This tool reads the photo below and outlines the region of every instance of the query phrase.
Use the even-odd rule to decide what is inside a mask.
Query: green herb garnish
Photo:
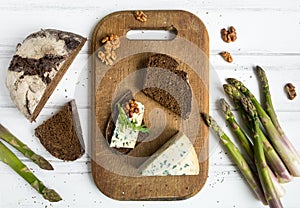
[[[138,126],[137,127],[136,122],[131,122],[128,118],[124,110],[121,106],[119,102],[118,104],[119,115],[120,129],[123,133],[123,129],[126,128],[130,128],[134,131],[138,131],[144,133],[149,133],[149,129],[144,125]]]

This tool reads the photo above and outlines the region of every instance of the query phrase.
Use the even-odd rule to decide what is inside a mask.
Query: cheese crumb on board
[[[181,132],[179,132],[174,136],[157,151],[140,166],[138,170],[139,174],[146,176],[156,176],[177,175],[199,175],[199,163],[198,158],[192,143],[186,135]]]
[[[116,126],[111,140],[110,147],[123,148],[134,148],[137,140],[138,139],[139,131],[135,130],[131,128],[122,127],[121,123],[120,122],[120,116],[118,116],[118,118],[116,122]],[[136,126],[141,126],[142,124],[143,117],[144,113],[144,106],[142,103],[135,101],[138,107],[139,111],[138,113],[133,113],[132,117],[128,117],[129,121],[134,122]]]

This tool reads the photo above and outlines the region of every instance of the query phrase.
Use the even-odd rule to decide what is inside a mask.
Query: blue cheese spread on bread
[[[139,131],[134,129],[133,129],[131,125],[125,125],[121,124],[125,121],[121,121],[124,119],[128,119],[128,121],[132,123],[134,126],[138,127],[142,125],[142,123],[144,112],[144,106],[141,102],[134,101],[135,108],[130,106],[127,110],[125,106],[125,108],[126,112],[124,111],[127,114],[123,114],[127,117],[121,118],[120,112],[117,119],[114,132],[111,140],[110,147],[121,148],[134,148],[136,144],[137,138],[138,140]],[[129,105],[131,105],[129,102],[128,106]]]

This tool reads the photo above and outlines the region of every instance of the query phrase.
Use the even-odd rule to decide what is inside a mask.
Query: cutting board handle
[[[163,40],[164,41],[169,41],[174,40],[177,36],[178,32],[176,28],[174,27],[166,27],[162,28],[137,28],[129,30],[126,34],[126,38],[130,40],[131,41],[138,41],[142,40],[155,41],[159,40],[159,41]]]

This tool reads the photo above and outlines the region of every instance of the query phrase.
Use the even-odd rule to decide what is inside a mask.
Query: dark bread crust
[[[176,71],[179,65],[179,64],[176,60],[171,57],[164,54],[155,54],[151,56],[150,55],[147,66],[150,67],[156,67],[170,70],[175,71]]]
[[[57,40],[63,40],[65,43],[68,50],[69,51],[71,51],[77,48],[80,44],[84,38],[79,35],[69,32],[52,29],[42,29],[42,30],[31,34],[28,36],[27,36],[25,40],[27,39],[41,37],[46,37],[46,33],[48,33],[55,37],[56,37]]]
[[[178,69],[179,64],[176,60],[171,57],[164,54],[155,54],[150,56],[146,70],[146,74],[144,82],[143,91],[146,95],[170,110],[175,113],[179,115],[184,119],[188,119],[191,112],[192,92],[191,88],[188,81],[188,77],[187,73],[183,71]]]
[[[75,100],[72,100],[63,107],[62,110],[57,113],[35,129],[35,136],[37,136],[42,144],[46,149],[50,153],[55,157],[63,160],[70,161],[76,160],[80,157],[85,153],[84,144],[80,122]]]

